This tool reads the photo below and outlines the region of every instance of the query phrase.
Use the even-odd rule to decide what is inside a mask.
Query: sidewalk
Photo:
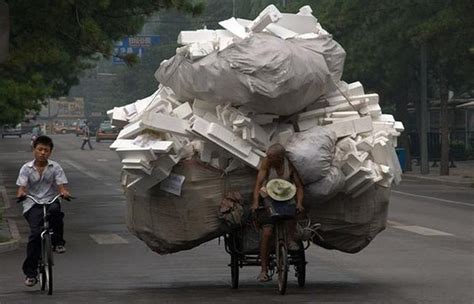
[[[439,161],[438,163],[438,167],[432,167],[433,162],[430,162],[430,172],[426,175],[422,175],[420,172],[420,166],[412,166],[412,171],[408,171],[403,173],[403,178],[407,179],[414,178],[448,185],[464,187],[470,187],[474,188],[474,160],[467,161],[457,161],[454,163],[456,167],[451,169],[450,167],[449,176],[439,176]]]
[[[3,181],[0,176],[0,213],[2,214],[0,218],[0,253],[1,253],[17,249],[19,246],[20,235],[18,231],[17,225],[13,219],[9,219],[8,215],[6,214],[9,209],[11,205],[5,188],[3,184]]]

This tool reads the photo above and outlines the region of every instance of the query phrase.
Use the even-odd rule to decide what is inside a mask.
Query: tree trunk
[[[448,82],[444,74],[440,73],[439,81],[440,103],[440,124],[441,146],[440,174],[441,175],[449,175],[449,127],[448,99]]]
[[[399,120],[403,123],[405,127],[405,131],[401,133],[401,134],[398,140],[398,146],[404,148],[406,152],[405,167],[406,171],[412,171],[411,161],[410,144],[408,133],[409,131],[408,127],[409,125],[408,110],[407,112],[408,104],[408,96],[402,97],[397,97],[396,106],[397,120]]]

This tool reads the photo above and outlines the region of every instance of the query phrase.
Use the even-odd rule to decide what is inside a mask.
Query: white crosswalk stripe
[[[388,224],[393,228],[402,230],[426,236],[453,236],[453,234],[425,227],[414,225],[406,225],[398,222],[392,221],[387,221]]]
[[[128,241],[116,234],[110,233],[112,234],[90,234],[91,238],[97,243],[101,245],[116,244],[126,244],[129,242]]]

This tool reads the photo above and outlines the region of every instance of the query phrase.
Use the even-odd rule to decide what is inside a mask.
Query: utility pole
[[[421,114],[420,146],[421,168],[421,174],[425,175],[429,173],[428,150],[427,134],[428,128],[428,118],[427,95],[427,63],[426,44],[422,42],[421,48],[420,59],[421,63],[420,66],[421,72],[421,98],[420,102],[421,104],[420,108]]]
[[[232,17],[235,17],[235,0],[232,0]]]

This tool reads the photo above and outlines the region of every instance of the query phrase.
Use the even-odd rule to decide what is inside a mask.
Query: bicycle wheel
[[[298,252],[298,261],[296,265],[295,266],[296,273],[295,274],[297,278],[298,284],[300,287],[304,287],[305,283],[306,267],[305,252],[303,248],[302,250]]]
[[[286,291],[288,274],[288,258],[287,249],[286,245],[284,241],[279,241],[277,245],[277,260],[278,282],[278,288],[280,295],[284,295]]]
[[[231,264],[230,262],[231,271],[232,289],[237,289],[239,284],[239,261],[238,254],[233,252],[232,254],[231,252]]]
[[[45,234],[44,241],[44,262],[45,284],[48,290],[48,295],[52,295],[53,291],[53,273],[52,269],[53,265],[53,258],[51,241],[51,237],[49,234]]]
[[[38,269],[39,279],[39,284],[41,291],[44,291],[46,286],[46,274],[45,267],[42,261],[42,259],[39,263]]]

